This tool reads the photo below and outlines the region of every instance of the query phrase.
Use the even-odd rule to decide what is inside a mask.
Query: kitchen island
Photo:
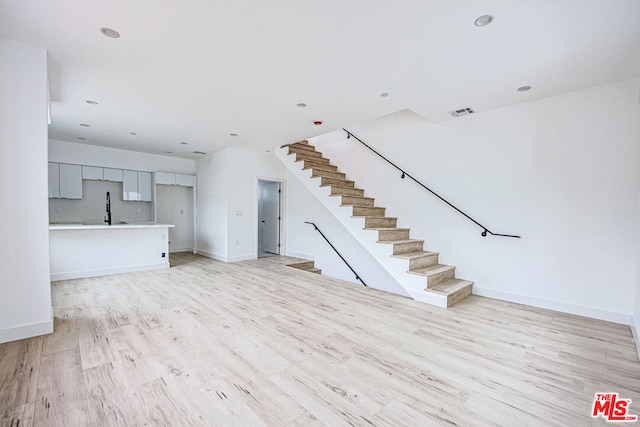
[[[50,240],[50,268],[51,280],[55,281],[140,271],[169,268],[169,230],[175,225],[165,224],[144,223],[138,224],[93,225],[71,224],[53,224],[49,226]]]

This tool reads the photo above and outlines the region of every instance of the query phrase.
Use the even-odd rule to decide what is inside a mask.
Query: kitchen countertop
[[[176,227],[171,224],[153,223],[120,223],[111,225],[103,224],[98,224],[92,225],[86,224],[49,224],[49,231],[58,230],[91,230],[114,229],[129,229],[152,228],[171,228]]]

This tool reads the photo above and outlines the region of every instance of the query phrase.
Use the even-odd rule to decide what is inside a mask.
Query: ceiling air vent
[[[447,113],[454,117],[458,117],[468,115],[476,112],[475,111],[474,109],[470,107],[465,107],[467,108],[457,109],[459,110],[450,111]]]
[[[193,154],[203,155],[207,153],[204,152],[198,151],[193,151]]]

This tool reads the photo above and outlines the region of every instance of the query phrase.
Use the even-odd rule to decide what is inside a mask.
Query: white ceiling
[[[224,0],[0,0],[0,36],[44,48],[49,52],[52,107],[50,138],[98,145],[192,158],[194,149],[209,153],[228,146],[251,146],[265,149],[321,134],[407,108],[435,121],[448,119],[447,111],[470,106],[479,112],[640,75],[640,0],[517,0],[491,1],[469,0],[322,0]],[[473,20],[486,13],[496,18],[488,27],[476,28]],[[110,27],[122,33],[120,39],[110,39],[100,34],[100,27]],[[520,93],[515,89],[528,84],[534,89]],[[86,104],[86,99],[99,101],[97,106]],[[309,105],[304,109],[295,107],[300,101]],[[323,120],[323,126],[313,126],[313,120]]]

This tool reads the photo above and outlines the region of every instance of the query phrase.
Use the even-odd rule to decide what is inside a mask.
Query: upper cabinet
[[[49,198],[82,199],[82,166],[69,164],[49,162]]]
[[[103,174],[104,176],[104,180],[106,181],[119,182],[123,182],[123,169],[104,168]]]
[[[103,174],[104,169],[102,167],[88,166],[82,166],[82,179],[89,180],[104,180],[104,172]]]
[[[138,200],[141,201],[149,201],[149,202],[153,200],[152,183],[152,176],[151,172],[146,172],[138,171]]]
[[[161,172],[155,172],[155,180],[156,184],[167,185],[176,185],[190,187],[195,187],[196,177],[193,175],[177,174],[173,173]]]
[[[48,162],[49,198],[59,198],[60,196],[59,167],[59,163]]]
[[[152,176],[151,172],[134,171],[130,170],[123,170],[123,200],[128,201],[153,201],[152,192]]]

